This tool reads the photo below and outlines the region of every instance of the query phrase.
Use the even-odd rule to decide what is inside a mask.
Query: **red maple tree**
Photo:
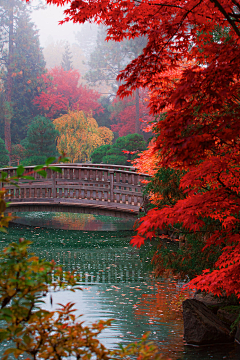
[[[123,82],[119,89],[119,96],[129,96],[138,87],[148,87],[152,94],[150,102],[151,114],[161,115],[156,126],[157,135],[154,152],[161,153],[157,166],[186,170],[186,174],[182,178],[180,185],[186,197],[172,206],[151,210],[142,220],[132,244],[139,246],[148,238],[155,236],[156,229],[180,223],[184,232],[203,232],[208,218],[213,224],[211,231],[204,232],[205,246],[212,244],[223,246],[223,251],[213,271],[207,271],[192,281],[191,285],[218,294],[234,294],[240,298],[240,279],[239,275],[240,251],[239,221],[240,201],[239,167],[240,153],[240,141],[239,137],[240,127],[240,85],[239,81],[240,37],[239,19],[240,5],[239,0],[189,0],[183,1],[163,0],[143,1],[83,0],[47,0],[47,3],[54,3],[60,5],[69,4],[69,8],[65,10],[66,20],[83,23],[89,19],[108,26],[108,39],[120,41],[124,38],[132,38],[144,35],[149,39],[141,55],[132,61],[122,72],[118,78]]]
[[[111,131],[118,132],[120,137],[125,136],[131,133],[135,133],[136,131],[135,121],[136,115],[136,101],[135,96],[129,96],[122,99],[120,97],[116,97],[112,104],[113,106],[113,110],[111,116],[111,120],[113,118],[116,123],[111,126]],[[147,130],[149,123],[154,119],[152,115],[149,114],[149,110],[148,105],[149,101],[149,97],[147,89],[143,89],[141,88],[139,92],[139,117],[142,130]]]
[[[99,93],[79,84],[79,82],[81,75],[77,70],[72,70],[66,71],[60,67],[55,67],[42,76],[45,84],[45,90],[41,92],[41,94],[35,97],[34,102],[43,112],[45,116],[52,118],[56,118],[60,115],[68,112],[68,110],[81,110],[87,113],[92,112],[98,112],[103,110],[97,100],[101,97]]]

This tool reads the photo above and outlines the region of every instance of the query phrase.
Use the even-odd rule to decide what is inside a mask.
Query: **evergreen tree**
[[[93,163],[117,164],[131,166],[131,161],[137,157],[138,153],[146,149],[146,143],[142,135],[136,134],[128,134],[127,136],[119,137],[113,145],[103,146],[99,147],[92,153],[91,158]],[[126,153],[122,152],[126,150]]]
[[[73,69],[72,64],[72,55],[70,51],[69,43],[66,43],[65,50],[63,54],[62,59],[61,65],[64,70],[64,71],[68,71]]]
[[[2,167],[8,165],[9,159],[9,155],[7,154],[9,154],[5,146],[5,145],[4,141],[0,138],[0,167]]]
[[[27,136],[22,143],[26,151],[27,158],[21,162],[24,165],[34,165],[38,163],[43,163],[47,158],[51,156],[55,156],[58,154],[56,148],[56,139],[59,133],[55,128],[53,124],[49,119],[42,116],[36,116],[33,120],[27,132]]]
[[[28,126],[34,117],[39,114],[39,110],[33,103],[33,98],[40,93],[43,82],[40,76],[44,73],[45,63],[40,45],[38,31],[34,29],[34,24],[31,22],[29,13],[25,12],[21,12],[16,22],[17,28],[16,26],[14,53],[13,57],[14,61],[13,86],[12,100],[13,104],[12,133],[13,141],[16,143],[23,139],[26,135]]]
[[[38,34],[33,25],[30,19],[30,7],[20,0],[0,0],[0,53],[1,51],[0,63],[2,71],[3,93],[0,121],[5,124],[4,134],[2,129],[1,135],[5,136],[5,144],[11,152],[11,136],[15,143],[26,136],[27,127],[33,117],[38,113],[32,102],[33,97],[40,91],[41,85],[40,75],[44,72],[45,63],[39,43]],[[0,126],[3,130],[4,127]]]
[[[93,23],[87,23],[87,22],[81,26],[81,31],[76,32],[75,34],[75,38],[79,46],[82,50],[85,58],[86,58],[89,62],[91,53],[93,52],[97,45],[97,38],[98,30],[99,26]]]

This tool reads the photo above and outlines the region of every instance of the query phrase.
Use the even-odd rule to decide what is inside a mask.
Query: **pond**
[[[116,348],[119,343],[127,344],[140,338],[145,332],[150,331],[150,337],[158,346],[162,354],[172,359],[187,360],[224,359],[239,360],[240,348],[237,344],[198,348],[185,345],[183,341],[183,323],[181,313],[176,311],[179,301],[178,296],[182,286],[173,279],[155,279],[152,272],[151,258],[155,248],[150,242],[139,250],[131,247],[129,241],[133,233],[131,229],[133,224],[122,219],[82,214],[54,213],[23,213],[19,215],[18,224],[11,225],[8,235],[0,234],[0,249],[11,241],[17,241],[21,236],[32,241],[31,249],[40,257],[49,260],[53,259],[67,270],[76,270],[82,278],[82,291],[73,292],[63,291],[53,294],[53,307],[58,303],[76,302],[77,314],[83,314],[82,319],[88,323],[101,319],[115,318],[113,325],[102,333],[101,341],[110,348]],[[48,298],[45,298],[47,308],[51,308]]]

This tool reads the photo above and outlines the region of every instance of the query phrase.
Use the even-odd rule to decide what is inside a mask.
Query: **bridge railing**
[[[43,178],[39,173],[33,171],[34,166],[27,166],[25,172],[34,176],[34,180],[19,180],[19,188],[12,185],[4,185],[7,191],[6,197],[15,202],[23,202],[54,201],[65,201],[72,202],[82,200],[86,200],[98,203],[107,203],[124,204],[130,207],[137,207],[141,206],[143,197],[141,192],[142,186],[142,180],[146,180],[149,176],[145,174],[138,174],[133,167],[103,164],[62,164],[56,165],[62,169],[62,173],[55,172],[47,168],[47,177]],[[10,178],[16,174],[16,168],[6,168],[1,170],[5,170]]]

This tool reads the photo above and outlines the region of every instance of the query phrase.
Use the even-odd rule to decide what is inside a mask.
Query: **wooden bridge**
[[[40,174],[36,173],[31,174],[35,180],[20,180],[18,186],[4,184],[6,191],[6,200],[10,202],[8,211],[12,212],[27,211],[49,211],[72,212],[90,213],[124,217],[135,217],[143,203],[142,186],[142,180],[146,180],[149,176],[145,174],[138,174],[133,167],[115,165],[95,164],[67,164],[62,165],[55,165],[62,169],[62,173],[55,172],[47,168],[47,177],[43,178]],[[16,174],[16,168],[6,168],[1,170],[7,172],[9,178]],[[32,171],[35,166],[29,166],[25,168],[27,173]]]

